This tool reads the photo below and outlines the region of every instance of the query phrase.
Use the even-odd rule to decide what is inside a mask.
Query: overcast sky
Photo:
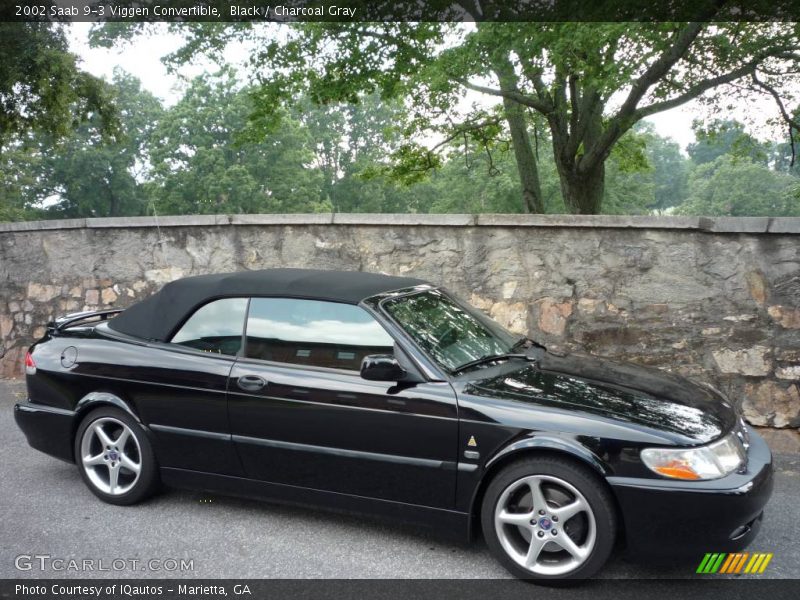
[[[84,68],[95,75],[111,78],[114,68],[118,66],[141,80],[144,87],[168,105],[175,103],[181,96],[181,77],[168,73],[160,59],[181,44],[181,36],[164,32],[159,35],[135,38],[134,42],[120,49],[91,49],[88,44],[89,23],[72,23],[70,39],[73,51],[82,58]],[[660,135],[674,139],[683,149],[695,139],[691,127],[693,119],[703,116],[702,110],[695,103],[689,103],[681,107],[648,118]],[[732,115],[741,119],[745,112],[763,113],[765,119],[773,113],[773,107],[765,100],[740,108],[742,115]],[[194,65],[180,69],[181,76],[190,77],[198,75],[210,67],[206,65]],[[228,54],[232,63],[243,61],[246,55],[244,49],[234,49]]]

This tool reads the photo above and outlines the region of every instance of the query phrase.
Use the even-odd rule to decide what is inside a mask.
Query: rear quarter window
[[[235,355],[240,352],[248,300],[244,298],[227,298],[210,302],[196,310],[172,338],[170,343],[177,344],[205,352],[228,355]]]

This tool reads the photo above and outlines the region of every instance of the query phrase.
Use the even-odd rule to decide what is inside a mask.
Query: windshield
[[[440,290],[430,290],[383,301],[384,310],[441,366],[450,372],[458,371],[460,366],[483,357],[508,353],[512,351],[520,336],[512,334],[474,308],[459,303]]]

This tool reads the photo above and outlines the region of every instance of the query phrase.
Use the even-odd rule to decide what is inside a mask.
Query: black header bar
[[[464,22],[485,21],[508,22],[635,22],[694,21],[712,22],[731,21],[743,22],[800,21],[800,0],[411,0],[64,0],[3,0],[0,4],[0,21],[123,22],[286,22],[309,21],[346,22]]]

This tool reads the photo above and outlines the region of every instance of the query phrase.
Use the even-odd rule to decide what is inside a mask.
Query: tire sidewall
[[[141,501],[153,493],[158,485],[158,467],[152,447],[145,431],[133,417],[121,409],[109,406],[104,406],[90,411],[82,420],[76,432],[73,449],[76,465],[85,484],[97,497],[108,503],[119,505],[130,505]],[[123,494],[117,495],[112,495],[97,489],[88,476],[81,460],[81,444],[85,433],[93,423],[99,419],[109,417],[119,420],[129,428],[138,442],[142,466],[139,478],[131,489]]]
[[[506,569],[519,578],[556,585],[591,577],[605,564],[614,548],[617,526],[616,512],[613,499],[605,483],[587,468],[571,460],[547,457],[523,459],[510,464],[499,472],[486,488],[481,508],[481,524],[485,540],[492,553]],[[586,499],[594,514],[596,529],[596,540],[595,545],[588,559],[575,570],[565,575],[556,576],[533,573],[519,566],[504,550],[496,532],[494,522],[495,507],[503,491],[515,481],[530,475],[550,475],[566,481],[575,486]]]

